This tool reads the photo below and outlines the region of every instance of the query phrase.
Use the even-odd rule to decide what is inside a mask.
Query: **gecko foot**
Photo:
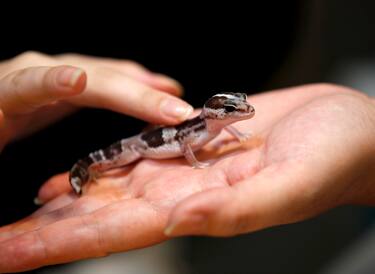
[[[100,177],[100,173],[96,171],[92,170],[90,170],[89,175],[89,179],[90,177],[89,181],[93,182],[98,183],[98,178]]]
[[[198,161],[194,163],[193,162],[192,167],[195,169],[202,169],[206,168],[210,166],[210,164],[206,162],[200,162]]]
[[[243,133],[239,136],[238,137],[238,141],[242,144],[248,141],[253,135],[250,133]]]

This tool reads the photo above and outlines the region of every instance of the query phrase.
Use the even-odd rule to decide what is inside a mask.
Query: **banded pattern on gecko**
[[[178,157],[184,155],[189,164],[196,168],[203,168],[209,165],[206,163],[200,162],[194,157],[194,152],[202,147],[218,135],[223,128],[240,141],[246,140],[247,135],[241,133],[230,125],[241,120],[253,118],[255,110],[247,101],[247,95],[243,93],[233,93],[227,92],[214,95],[204,105],[202,111],[199,116],[175,126],[171,126],[159,127],[139,134],[135,136],[118,141],[106,148],[90,153],[87,157],[80,160],[73,166],[70,172],[70,183],[73,189],[78,195],[82,194],[82,190],[85,185],[103,172],[107,170],[129,164],[141,158],[162,159]]]

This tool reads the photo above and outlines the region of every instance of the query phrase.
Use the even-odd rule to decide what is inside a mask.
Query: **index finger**
[[[107,68],[95,68],[97,69],[88,71],[88,83],[86,92],[68,100],[74,104],[107,109],[132,116],[156,124],[175,124],[184,121],[191,113],[194,109],[189,104],[177,97],[165,92],[152,88],[145,84],[123,74],[115,70]]]

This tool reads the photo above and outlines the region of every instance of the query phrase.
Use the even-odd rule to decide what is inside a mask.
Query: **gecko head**
[[[235,121],[249,119],[253,117],[255,113],[255,109],[247,102],[247,95],[244,93],[235,93],[228,92],[224,93],[220,93],[213,96],[204,104],[203,110],[203,114],[205,118],[222,120],[230,120]]]

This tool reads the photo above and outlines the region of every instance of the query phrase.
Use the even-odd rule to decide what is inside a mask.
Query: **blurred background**
[[[85,20],[81,14],[67,13],[62,17],[46,12],[41,21],[36,14],[29,14],[25,24],[3,31],[0,47],[0,59],[8,59],[28,50],[54,54],[69,52],[134,60],[153,70],[170,75],[180,81],[185,88],[185,99],[197,107],[201,106],[207,97],[218,91],[238,91],[252,94],[272,89],[314,82],[331,82],[353,87],[375,96],[375,34],[374,1],[317,0],[291,1],[249,1],[246,6],[194,6],[164,7],[157,3],[157,9],[145,4],[142,8],[105,6],[98,15],[87,11]],[[209,273],[375,273],[375,264],[372,259],[375,249],[374,209],[361,207],[343,207],[331,211],[311,220],[299,223],[271,228],[263,231],[231,238],[190,237],[175,240],[150,248],[114,255],[104,258],[39,269],[36,273]],[[0,157],[2,194],[5,198],[0,199],[0,225],[10,223],[31,213],[36,209],[32,202],[40,185],[52,175],[68,170],[76,159],[99,147],[103,147],[116,140],[135,134],[144,127],[144,123],[131,118],[101,110],[86,109],[24,140],[8,145]]]

